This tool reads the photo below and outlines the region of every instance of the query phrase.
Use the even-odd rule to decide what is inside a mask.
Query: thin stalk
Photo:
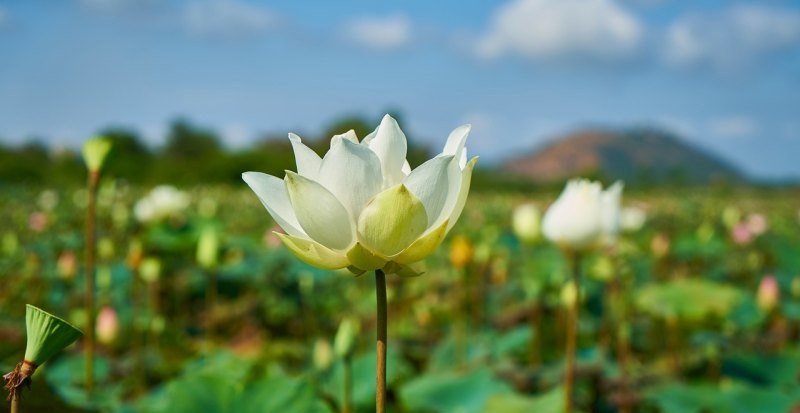
[[[87,393],[91,393],[94,386],[93,368],[95,343],[95,305],[94,301],[95,279],[95,250],[96,246],[95,237],[96,209],[96,201],[99,178],[99,172],[93,171],[88,174],[88,193],[87,214],[85,226],[85,299],[84,303],[87,323],[86,322],[85,359],[85,381]]]
[[[540,307],[535,298],[532,306],[531,304],[529,325],[531,330],[531,339],[529,351],[529,361],[532,368],[537,368],[541,362],[541,322]]]
[[[352,362],[350,356],[346,356],[344,359],[344,366],[343,395],[343,400],[342,413],[351,413],[351,404],[352,382]]]
[[[566,353],[565,388],[565,413],[571,413],[574,403],[573,397],[574,393],[575,369],[575,356],[576,350],[578,321],[580,297],[580,255],[577,253],[569,254],[572,273],[572,278],[576,291],[576,295],[567,312],[567,325],[565,349]]]
[[[15,394],[14,394],[11,399],[10,413],[19,413],[19,395]]]
[[[385,413],[386,397],[386,369],[387,335],[387,320],[388,316],[387,311],[386,278],[382,270],[375,270],[376,285],[377,319],[377,330],[376,334],[377,338],[376,349],[376,413]]]
[[[160,294],[161,288],[160,279],[156,279],[148,283],[148,295],[149,317],[147,337],[149,337],[149,343],[150,349],[156,351],[159,346],[159,340],[160,332],[156,330],[155,325],[156,325],[156,321],[159,317],[161,305],[160,300]]]
[[[216,271],[212,269],[208,271],[208,285],[206,299],[206,303],[208,318],[207,337],[206,335],[207,343],[210,350],[214,338],[216,325],[215,312],[217,304],[218,289]]]

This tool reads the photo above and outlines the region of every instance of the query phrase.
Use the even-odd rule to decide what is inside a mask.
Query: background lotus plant
[[[353,130],[332,137],[329,150],[322,158],[303,143],[297,135],[289,134],[297,164],[297,172],[287,171],[284,180],[259,172],[245,172],[243,178],[256,194],[272,217],[287,234],[278,234],[286,246],[300,259],[317,267],[331,269],[347,268],[358,275],[375,269],[378,300],[378,387],[376,404],[379,412],[383,412],[385,402],[386,300],[385,273],[395,273],[404,276],[419,275],[420,271],[411,265],[433,253],[456,222],[465,204],[476,157],[468,161],[465,143],[471,126],[465,125],[451,131],[442,153],[412,170],[406,160],[407,148],[406,137],[393,117],[385,115],[376,130],[359,141]]]
[[[572,409],[575,368],[575,356],[577,341],[578,310],[580,303],[580,290],[581,254],[588,250],[602,245],[611,246],[616,242],[620,227],[621,196],[623,184],[618,181],[604,191],[600,183],[581,179],[576,179],[568,182],[564,190],[547,211],[543,219],[542,228],[545,237],[562,248],[571,264],[571,278],[563,291],[570,299],[565,301],[568,308],[565,348],[566,358],[565,381],[565,411],[569,413]]]
[[[23,361],[17,364],[13,371],[3,376],[6,390],[8,391],[11,402],[11,413],[17,413],[20,394],[23,387],[30,385],[31,377],[38,368],[59,352],[77,340],[83,333],[65,321],[38,308],[28,304],[26,308],[26,320],[27,342]]]

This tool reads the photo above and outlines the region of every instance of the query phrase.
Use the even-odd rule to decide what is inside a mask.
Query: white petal
[[[242,174],[243,180],[248,184],[258,197],[276,223],[289,235],[306,238],[307,236],[301,227],[293,210],[284,181],[276,177],[266,174],[258,172],[247,172]]]
[[[458,191],[458,195],[452,210],[449,212],[448,231],[453,227],[459,218],[465,206],[471,183],[472,175],[475,164],[477,163],[478,157],[474,157],[462,168],[461,175],[460,186]]]
[[[465,124],[454,129],[449,135],[441,155],[452,155],[459,159],[459,163],[461,170],[466,166],[467,157],[465,147],[466,140],[471,130],[471,124]]]
[[[354,143],[347,139],[339,139],[325,156],[322,162],[318,182],[336,196],[336,197],[348,211],[354,222],[356,222],[360,213],[370,199],[381,191],[383,182],[380,162],[376,154],[366,147]]]
[[[330,143],[331,149],[340,139],[345,139],[357,144],[359,143],[355,131],[351,129],[344,133],[333,136]]]
[[[428,228],[437,223],[449,198],[457,197],[457,191],[454,195],[450,195],[457,190],[459,182],[451,182],[453,177],[458,177],[460,182],[460,173],[452,156],[440,156],[427,161],[415,169],[404,179],[403,184],[418,198],[422,201],[428,216]]]
[[[317,177],[321,162],[320,156],[306,145],[302,143],[301,138],[297,135],[289,132],[289,138],[291,142],[296,160],[297,169],[297,173],[310,179],[316,179]]]
[[[355,240],[354,224],[346,209],[331,192],[315,181],[287,170],[285,181],[290,200],[300,225],[310,238],[331,249],[342,250],[349,248]]]
[[[579,249],[589,247],[596,244],[602,234],[601,198],[602,188],[598,183],[581,180],[571,180],[567,185],[559,197],[548,209],[542,221],[542,229],[545,237],[554,242],[561,245]]]
[[[411,169],[410,165],[406,159],[402,168],[402,171],[405,176],[407,176],[411,173]]]
[[[384,183],[384,187],[389,187],[401,182],[404,176],[402,172],[402,168],[406,158],[407,150],[407,144],[406,137],[395,120],[390,115],[385,115],[375,133],[374,137],[369,140],[368,145],[371,150],[376,153],[381,163],[383,177]]]

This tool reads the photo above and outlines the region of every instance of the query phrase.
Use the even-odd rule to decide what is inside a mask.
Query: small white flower
[[[189,199],[188,195],[171,186],[165,185],[155,187],[147,196],[137,201],[134,207],[134,215],[139,222],[146,223],[157,221],[173,216],[180,213],[188,207],[189,203]]]
[[[401,273],[409,269],[407,265],[423,259],[434,251],[457,220],[465,203],[476,158],[467,163],[465,143],[470,127],[466,125],[455,129],[449,136],[443,152],[412,171],[406,160],[407,144],[405,135],[392,117],[386,115],[376,130],[360,141],[352,130],[332,138],[329,151],[322,158],[306,146],[297,135],[289,134],[297,164],[297,172],[287,171],[284,180],[258,172],[245,172],[243,178],[256,194],[274,220],[287,234],[279,234],[284,244],[299,258],[316,267],[334,269],[348,267],[355,272],[379,269]]]
[[[545,214],[542,225],[543,233],[547,239],[566,248],[578,250],[592,247],[602,242],[614,242],[619,232],[620,220],[620,204],[622,188],[622,182],[617,182],[604,192],[600,183],[579,179],[569,181],[560,196],[550,207]]]

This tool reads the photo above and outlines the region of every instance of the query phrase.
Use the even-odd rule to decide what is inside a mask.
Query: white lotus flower
[[[560,196],[550,207],[545,214],[542,224],[542,229],[545,237],[563,247],[576,250],[586,249],[595,246],[601,242],[613,242],[618,235],[620,223],[620,203],[622,188],[622,182],[617,182],[604,192],[600,183],[580,179],[569,181]]]
[[[626,232],[634,232],[640,230],[644,225],[647,219],[647,212],[641,208],[633,206],[634,207],[628,207],[622,208],[620,215],[620,221],[621,229]]]
[[[407,145],[406,138],[394,118],[386,115],[376,130],[360,141],[352,130],[332,138],[329,151],[321,158],[303,143],[297,135],[289,134],[297,163],[297,172],[287,171],[284,179],[257,172],[244,172],[243,179],[254,191],[275,221],[287,234],[278,234],[286,246],[301,260],[320,268],[335,269],[347,267],[355,273],[379,269],[404,275],[415,275],[408,265],[427,257],[437,248],[462,212],[470,185],[472,171],[477,158],[467,161],[465,142],[470,129],[469,125],[458,127],[450,133],[442,153],[411,171],[406,159]]]
[[[134,214],[138,221],[145,223],[161,220],[179,213],[188,207],[189,203],[189,198],[187,194],[169,185],[160,185],[151,190],[148,195],[139,200],[134,207]]]

